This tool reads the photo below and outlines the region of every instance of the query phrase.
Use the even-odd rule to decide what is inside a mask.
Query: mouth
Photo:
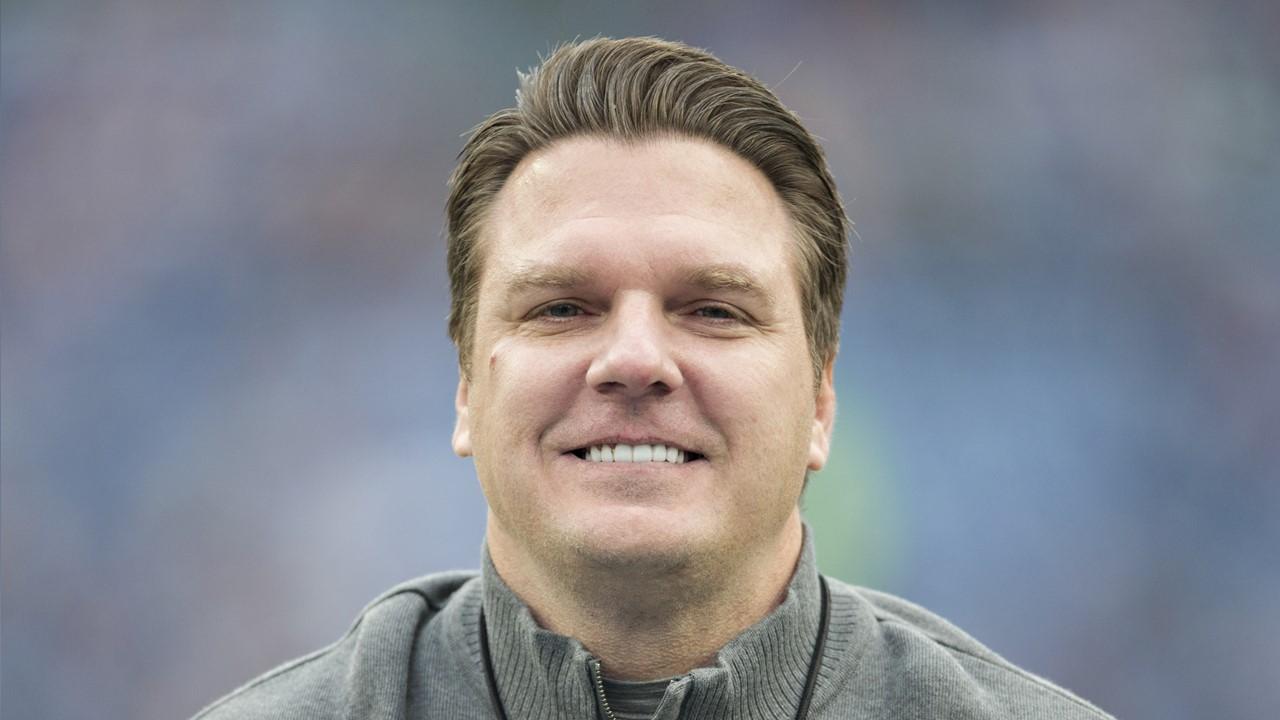
[[[602,463],[663,463],[677,465],[703,460],[704,455],[670,444],[657,443],[647,444],[604,443],[582,447],[572,450],[567,453],[587,462]]]

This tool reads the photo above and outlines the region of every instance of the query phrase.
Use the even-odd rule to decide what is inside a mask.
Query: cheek
[[[573,381],[565,362],[559,362],[560,356],[550,355],[508,337],[496,342],[488,354],[479,402],[483,406],[480,413],[486,419],[484,433],[488,439],[505,444],[514,438],[539,433],[552,414],[563,405],[563,398],[573,389]]]
[[[812,403],[810,397],[806,404],[806,393],[811,394],[805,370],[808,366],[789,361],[787,356],[779,353],[742,352],[717,357],[711,362],[700,363],[696,371],[686,373],[686,380],[694,391],[706,413],[739,434],[760,434],[789,432],[797,422],[807,429],[810,418],[799,418]]]
[[[726,373],[723,369],[706,373],[701,378],[703,406],[709,417],[720,426],[731,453],[742,462],[742,471],[758,485],[751,498],[743,498],[744,502],[770,504],[780,495],[790,494],[801,485],[808,462],[808,451],[815,406],[807,363],[788,362],[785,356],[738,357],[722,366],[735,368],[733,373]]]
[[[479,365],[479,358],[485,355],[478,355],[473,371],[470,392],[470,417],[473,437],[482,441],[486,440],[491,436],[490,425],[501,425],[501,412],[504,390],[500,373],[503,351],[500,346],[493,346],[487,354],[487,361],[483,366]],[[495,413],[495,407],[500,411]]]
[[[496,340],[491,346],[489,350],[487,362],[487,371],[490,378],[490,382],[494,382],[498,380],[498,375],[505,364],[505,359],[511,350],[511,345],[510,338],[503,337]]]
[[[502,390],[505,380],[504,375],[506,370],[513,367],[518,369],[518,363],[512,366],[512,355],[518,355],[518,347],[514,347],[509,338],[502,338],[495,341],[489,349],[486,366],[486,379],[488,386],[496,391]]]

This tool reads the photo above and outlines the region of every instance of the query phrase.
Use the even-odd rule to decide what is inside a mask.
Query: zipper
[[[593,674],[594,685],[598,699],[605,713],[607,720],[617,720],[616,716],[612,710],[607,700],[605,693],[601,668],[601,663],[595,659],[591,659],[591,666]]]

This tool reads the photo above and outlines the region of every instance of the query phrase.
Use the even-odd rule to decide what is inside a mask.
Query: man
[[[461,359],[453,449],[473,459],[489,508],[482,572],[430,576],[395,588],[366,608],[349,633],[333,646],[273,671],[204,711],[202,718],[1101,718],[1106,716],[1074,696],[1016,668],[945,622],[912,604],[820,577],[797,505],[808,475],[826,462],[835,412],[832,374],[846,266],[847,221],[821,151],[809,134],[763,85],[699,50],[653,39],[595,40],[560,48],[523,80],[516,107],[497,113],[476,129],[460,156],[448,204],[449,268],[453,297],[449,328]]]

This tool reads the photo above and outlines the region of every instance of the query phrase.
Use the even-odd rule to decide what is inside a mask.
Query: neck
[[[490,515],[487,536],[488,549],[495,567],[505,583],[528,606],[539,626],[576,639],[600,661],[606,674],[616,679],[645,680],[675,676],[712,663],[719,649],[781,604],[799,556],[804,536],[799,514],[795,509],[779,532],[746,549],[735,545],[732,557],[717,556],[659,571],[638,570],[634,565],[608,565],[586,561],[565,563],[570,551],[549,553],[550,563],[503,531]]]

